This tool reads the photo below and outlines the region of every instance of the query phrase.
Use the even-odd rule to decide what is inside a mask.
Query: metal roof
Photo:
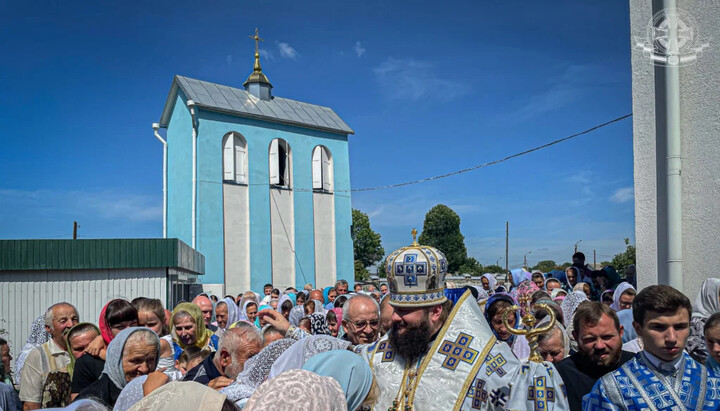
[[[204,274],[205,263],[203,255],[178,239],[83,239],[79,240],[0,240],[0,271],[45,270],[102,269],[139,268],[177,268],[197,274]]]
[[[174,80],[160,120],[160,125],[166,127],[169,122],[175,102],[178,88],[201,109],[220,112],[245,117],[298,126],[341,134],[354,134],[353,130],[330,108],[278,97],[273,97],[269,100],[262,100],[244,90],[236,88],[176,75]]]

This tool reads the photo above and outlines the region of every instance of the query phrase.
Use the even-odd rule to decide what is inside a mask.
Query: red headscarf
[[[111,331],[111,328],[106,319],[106,311],[110,303],[116,300],[112,300],[106,304],[101,311],[98,323],[101,334],[106,345],[110,343],[114,337]]]

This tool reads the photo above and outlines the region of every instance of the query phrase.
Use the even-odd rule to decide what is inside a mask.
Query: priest
[[[476,301],[468,290],[453,307],[444,294],[444,280],[447,270],[447,260],[441,252],[431,247],[421,246],[414,240],[417,231],[413,230],[414,244],[396,251],[387,258],[385,265],[390,293],[390,304],[394,309],[390,331],[377,342],[355,348],[369,363],[382,390],[375,410],[490,410],[511,409],[534,410],[568,410],[568,405],[562,380],[551,363],[520,363],[506,343],[497,342]]]

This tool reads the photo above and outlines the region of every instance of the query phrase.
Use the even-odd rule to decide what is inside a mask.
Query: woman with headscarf
[[[560,280],[556,278],[551,277],[546,279],[545,279],[543,288],[546,292],[550,294],[551,293],[556,289],[561,289],[562,291],[562,284]]]
[[[517,287],[521,283],[525,281],[531,281],[531,273],[528,272],[521,268],[517,268],[510,271],[511,281],[513,287]]]
[[[26,358],[29,353],[36,348],[44,344],[50,340],[50,336],[45,327],[44,315],[42,315],[35,319],[31,325],[29,334],[27,338],[26,343],[22,348],[15,361],[15,372],[13,378],[15,384],[19,386],[20,384],[20,378],[23,366]]]
[[[98,380],[81,391],[77,398],[90,398],[98,400],[107,406],[113,407],[120,393],[127,383],[139,376],[148,374],[155,371],[160,354],[160,339],[152,330],[142,327],[132,327],[123,330],[114,337],[108,347],[104,371]]]
[[[343,390],[337,381],[331,377],[322,377],[309,371],[297,369],[288,371],[260,385],[247,402],[244,410],[251,411],[278,410],[291,410],[302,409],[320,411],[344,411],[348,410]]]
[[[364,406],[372,407],[378,398],[372,398],[372,388],[375,385],[377,394],[377,386],[375,383],[373,373],[369,365],[358,355],[346,350],[332,350],[314,356],[303,365],[302,369],[309,371],[321,376],[334,378],[340,385],[345,395],[348,410],[353,411],[357,410]],[[342,367],[337,366],[342,363]]]
[[[157,366],[159,368],[166,368],[167,373],[172,373],[175,369],[175,365],[172,336],[168,325],[166,319],[170,319],[171,315],[166,314],[165,308],[163,304],[159,299],[155,298],[137,297],[130,302],[138,310],[138,326],[150,328],[160,337],[161,345],[161,356]]]
[[[232,298],[226,297],[216,305],[215,311],[218,324],[218,330],[220,335],[232,325],[240,319],[240,310]]]
[[[288,319],[288,320],[292,326],[297,327],[298,327],[301,319],[305,317],[304,305],[297,305],[291,309]]]
[[[311,334],[314,335],[322,334],[323,335],[332,335],[332,334],[326,323],[326,315],[314,313],[307,316],[310,320]]]
[[[345,350],[350,344],[350,342],[326,335],[312,335],[298,341],[286,350],[272,365],[268,378],[271,379],[286,371],[300,368],[312,357],[323,352],[334,350]]]
[[[541,290],[533,281],[529,280],[525,280],[520,283],[511,291],[510,295],[517,301],[522,295],[527,295],[531,297],[535,292]]]
[[[106,346],[123,330],[130,327],[136,327],[138,323],[138,311],[131,303],[123,299],[114,299],[107,303],[101,311],[99,318],[100,337],[98,337],[86,347],[86,353],[78,358],[74,366],[71,391],[73,398],[85,388],[99,379],[105,367]]]
[[[262,349],[259,353],[247,360],[241,373],[236,377],[236,381],[230,385],[220,390],[220,393],[226,394],[228,399],[234,402],[239,406],[243,406],[257,388],[267,379],[273,364],[289,347],[297,342],[291,339],[281,339],[271,343]]]
[[[697,362],[704,363],[708,355],[704,332],[704,326],[709,317],[715,313],[720,311],[720,279],[716,278],[708,278],[703,282],[696,298],[693,304],[693,310],[691,318],[690,331],[690,335],[687,341],[686,350]]]
[[[333,337],[339,337],[341,327],[342,317],[342,308],[334,308],[327,311],[326,318],[326,323],[328,328],[330,332]]]
[[[568,290],[573,290],[580,280],[581,272],[576,266],[571,266],[565,269],[566,285],[567,283]]]
[[[503,322],[503,316],[506,310],[517,303],[511,295],[500,293],[495,293],[487,300],[484,316],[490,326],[493,333],[498,341],[505,342],[512,348],[516,339],[516,335],[512,334],[505,326]],[[514,312],[514,320],[511,316],[509,321],[516,329],[520,322],[520,317]]]
[[[94,324],[86,322],[82,322],[72,327],[65,336],[67,351],[70,358],[70,362],[66,368],[72,379],[74,371],[76,360],[82,356],[87,345],[93,341],[100,333],[99,328]]]
[[[483,274],[480,280],[481,280],[482,287],[488,294],[492,294],[494,291],[497,285],[497,280],[493,274],[489,273],[484,273],[486,274]]]
[[[573,288],[573,292],[581,292],[585,294],[588,299],[591,299],[592,294],[592,290],[590,284],[586,282],[578,282]]]
[[[173,340],[175,356],[176,361],[186,347],[192,345],[202,349],[208,347],[213,351],[217,350],[219,337],[206,328],[203,319],[203,313],[197,305],[190,303],[179,303],[172,312],[171,320]]]
[[[613,266],[608,265],[603,268],[603,270],[607,275],[609,283],[608,288],[614,289],[615,288],[622,282],[622,279]]]
[[[291,311],[294,306],[291,298],[286,294],[280,298],[277,306],[276,311],[280,313],[288,320]]]
[[[543,360],[552,363],[557,363],[570,355],[570,338],[565,328],[560,321],[556,321],[551,331],[545,334],[541,334],[537,340],[539,353],[543,358]],[[537,328],[549,323],[551,317],[547,316],[538,322]]]
[[[626,282],[622,282],[617,286],[613,292],[613,303],[609,306],[617,312],[622,311],[620,310],[630,309],[633,301],[636,295],[636,291],[633,286]]]
[[[557,288],[559,289],[554,289],[551,294],[551,298],[555,303],[559,304],[565,299],[567,295],[567,291],[561,288]]]
[[[562,302],[560,306],[563,313],[564,323],[566,333],[571,339],[570,344],[572,352],[578,350],[577,344],[573,337],[573,320],[574,314],[580,304],[588,299],[584,292],[580,291],[574,291],[567,296]]]
[[[610,307],[613,303],[613,295],[614,291],[613,289],[610,289],[603,291],[600,296],[600,302]]]
[[[238,321],[244,321],[254,323],[257,316],[258,310],[258,305],[256,301],[251,299],[244,302],[240,311]]]

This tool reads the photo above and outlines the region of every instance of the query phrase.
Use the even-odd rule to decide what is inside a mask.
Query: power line
[[[501,163],[517,157],[531,153],[551,146],[580,136],[633,116],[631,113],[622,116],[575,134],[553,141],[537,147],[533,148],[505,157],[501,159],[482,164],[448,173],[440,175],[412,181],[375,187],[347,190],[337,190],[340,191],[350,191],[355,192],[381,190],[426,182],[439,179],[445,178]]]
[[[334,190],[334,193],[342,193],[355,192],[374,191],[395,188],[422,183],[445,178],[465,173],[486,167],[499,164],[515,158],[535,152],[543,149],[578,137],[623,120],[632,116],[634,114],[630,113],[569,136],[564,137],[536,147],[496,160],[471,167],[439,175],[411,181],[380,186],[346,190]],[[316,190],[309,188],[301,188],[289,187],[294,191],[312,192]],[[269,183],[249,183],[248,185],[272,186]],[[218,182],[202,180],[200,181],[208,183],[223,184]]]

